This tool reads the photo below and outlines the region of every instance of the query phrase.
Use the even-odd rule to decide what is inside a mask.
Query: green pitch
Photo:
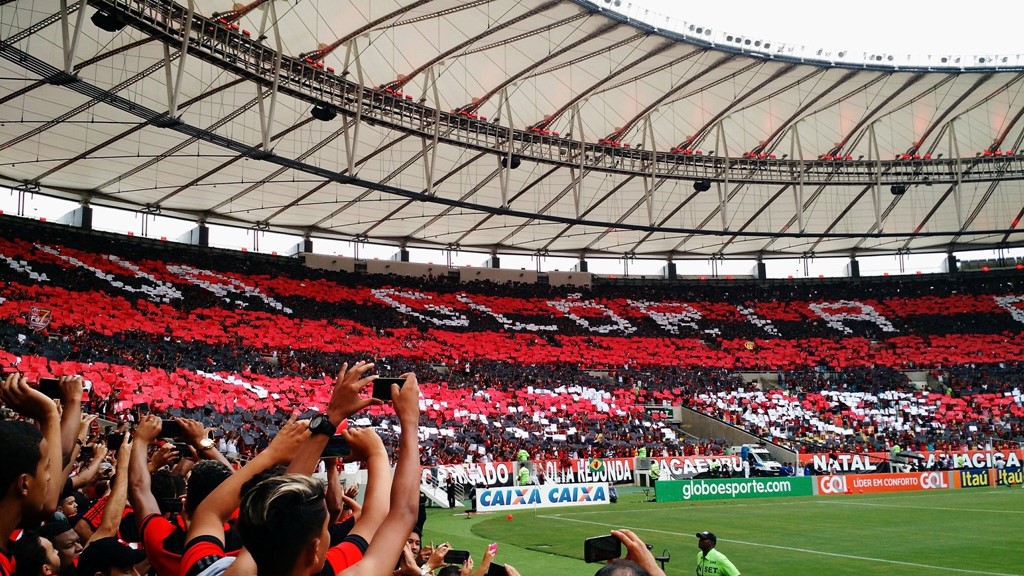
[[[505,513],[480,514],[471,518],[442,509],[430,509],[423,543],[449,541],[455,549],[469,549],[477,562],[489,542],[499,542],[497,562],[513,564],[523,576],[591,576],[599,566],[582,563],[582,540],[621,526],[632,530],[654,547],[654,555],[671,554],[666,570],[668,576],[693,574],[697,549],[694,533],[708,529],[718,536],[718,549],[729,557],[745,575],[760,576],[891,574],[905,576],[965,575],[1024,576],[1024,489],[1019,487],[856,495],[829,497],[680,503],[646,503],[642,493],[621,491],[619,503],[599,506],[539,509],[514,513],[511,521]]]

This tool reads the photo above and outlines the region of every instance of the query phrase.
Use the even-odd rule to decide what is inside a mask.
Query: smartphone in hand
[[[587,538],[584,543],[584,560],[588,563],[604,561],[619,558],[622,556],[621,541],[613,535],[602,536]]]
[[[38,390],[47,397],[54,399],[61,398],[61,393],[59,383],[59,379],[55,378],[40,378],[38,386]]]
[[[170,419],[162,420],[161,431],[159,437],[162,438],[170,438],[175,439],[183,437],[183,430],[177,421]]]
[[[449,550],[444,557],[444,563],[451,565],[461,565],[467,561],[470,556],[470,552],[465,550]]]
[[[381,377],[374,380],[373,385],[372,397],[387,402],[392,401],[391,388],[391,384],[396,384],[401,388],[405,382],[405,378]]]
[[[351,454],[351,448],[344,437],[340,435],[336,435],[331,437],[321,454],[321,458],[342,458]]]

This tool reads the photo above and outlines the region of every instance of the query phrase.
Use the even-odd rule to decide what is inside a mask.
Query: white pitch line
[[[989,572],[947,567],[868,557],[835,553],[745,541],[721,539],[725,542],[751,546],[799,552],[810,554],[872,562],[907,566],[952,572],[990,576],[1022,576],[1017,574]],[[557,515],[541,515],[540,517],[595,525],[614,528],[625,528],[635,531],[645,531],[683,537],[687,535],[683,533],[646,528],[642,527],[623,526],[619,524],[613,524],[568,518]]]

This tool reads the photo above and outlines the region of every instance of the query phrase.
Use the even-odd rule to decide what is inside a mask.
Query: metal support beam
[[[195,6],[194,0],[188,0],[187,18],[183,34],[182,42],[178,59],[178,66],[176,78],[172,86],[170,82],[170,65],[171,59],[169,55],[169,47],[165,47],[165,65],[169,67],[167,73],[169,94],[168,117],[174,118],[177,117],[177,105],[180,93],[180,89],[184,76],[185,68],[190,44],[192,25],[194,20]]]
[[[799,231],[804,234],[806,228],[804,214],[804,205],[805,201],[804,188],[805,171],[804,166],[804,157],[802,149],[802,144],[799,133],[799,121],[791,128],[791,141],[790,156],[797,161],[797,180],[793,188],[795,207],[795,212],[797,216]]]
[[[723,180],[716,183],[719,200],[719,210],[721,218],[721,231],[728,231],[728,196],[730,172],[730,163],[726,161],[723,168],[722,175]],[[716,146],[715,150],[721,153],[724,158],[729,158],[728,145],[724,129],[724,118],[716,124]]]
[[[74,67],[74,61],[85,15],[85,10],[88,0],[81,0],[77,12],[75,26],[73,32],[69,28],[69,8],[67,0],[61,0],[60,5],[64,63],[64,72],[72,75]]]
[[[963,165],[955,129],[955,118],[948,123],[947,131],[949,135],[949,152],[955,159],[956,180],[953,190],[954,201],[957,218],[958,229],[962,231],[964,227],[962,193],[961,186],[962,188]]]
[[[512,167],[514,152],[514,138],[512,137],[514,130],[508,93],[506,88],[502,88],[500,92],[498,104],[498,114],[500,118],[501,124],[507,131],[508,136],[506,142],[496,142],[496,149],[500,149],[502,143],[505,147],[505,153],[504,162],[499,156],[499,179],[502,201],[502,208],[508,208],[509,186],[509,178]]]
[[[881,182],[883,169],[875,131],[875,122],[868,126],[868,159],[875,162],[876,175],[876,179],[872,187],[872,197],[875,216],[875,228],[878,233],[882,233],[881,206],[881,194],[882,184]]]
[[[426,136],[421,137],[424,172],[426,183],[425,190],[428,195],[434,196],[434,173],[441,128],[440,115],[441,104],[437,84],[436,71],[435,67],[431,67],[426,70],[424,80],[424,101],[427,93],[431,94],[433,111],[432,118],[432,126],[421,126],[425,133],[428,129],[432,134],[432,138],[428,141]]]
[[[344,63],[343,75],[348,75],[350,66],[354,65],[356,72],[356,79],[358,87],[358,95],[354,104],[356,109],[353,121],[347,124],[344,135],[346,150],[347,174],[354,176],[356,167],[355,161],[359,138],[359,129],[361,125],[364,102],[364,96],[365,88],[363,71],[359,55],[358,42],[358,36],[346,43],[346,52]]]
[[[645,149],[646,148],[652,151],[651,160],[649,166],[650,170],[650,174],[644,177],[645,189],[645,198],[649,225],[653,226],[655,223],[653,209],[653,196],[657,181],[657,148],[651,115],[645,116],[643,128]]]
[[[570,126],[575,125],[573,130],[575,138],[575,143],[578,143],[577,155],[578,165],[571,168],[570,173],[572,180],[572,190],[574,198],[574,204],[576,217],[579,218],[581,214],[581,201],[583,188],[582,184],[586,169],[585,140],[583,123],[579,108],[579,103],[572,105],[571,113]]]
[[[276,12],[276,2],[269,2],[269,9],[265,10],[261,26],[261,38],[264,34],[264,29],[268,14],[270,15],[271,23],[274,33],[276,51],[274,60],[273,73],[273,78],[271,86],[269,110],[265,109],[264,102],[263,90],[257,86],[258,109],[259,108],[263,150],[271,151],[270,144],[281,72],[281,67],[283,55],[283,47],[278,26],[278,18]]]

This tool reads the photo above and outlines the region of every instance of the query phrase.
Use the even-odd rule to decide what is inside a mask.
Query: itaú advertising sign
[[[890,474],[834,475],[817,477],[815,483],[816,494],[825,496],[830,495],[861,493],[949,489],[951,485],[948,472],[931,471],[925,472]]]
[[[483,512],[546,507],[608,504],[608,483],[593,483],[591,484],[571,484],[490,488],[478,491],[477,498],[477,510]]]

